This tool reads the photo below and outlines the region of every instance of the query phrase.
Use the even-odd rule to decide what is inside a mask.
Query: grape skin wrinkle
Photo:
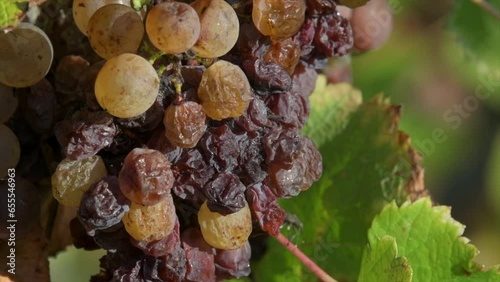
[[[149,242],[162,239],[172,232],[174,228],[176,220],[175,206],[171,195],[168,195],[155,205],[149,206],[145,206],[132,202],[130,209],[122,219],[126,230],[135,240]]]
[[[243,245],[247,240],[252,230],[252,226],[251,215],[248,203],[245,202],[245,206],[237,212],[224,216],[217,212],[210,211],[205,201],[198,212],[198,220],[203,237],[207,243],[214,247],[219,249],[232,250],[237,249]]]
[[[95,183],[108,174],[103,161],[100,156],[92,156],[80,160],[74,161],[67,159],[62,160],[56,169],[52,177],[52,190],[54,198],[59,201],[62,205],[77,207],[79,206],[83,194]]]
[[[155,101],[159,91],[159,77],[155,70],[149,62],[138,55],[125,53],[114,57],[110,59],[104,64],[96,78],[95,87],[95,93],[98,103],[113,116],[124,118],[128,118],[140,115],[148,110]]]
[[[215,120],[220,120],[231,117],[239,117],[244,113],[248,106],[251,96],[251,88],[245,73],[237,66],[226,61],[219,60],[208,68],[203,74],[198,90],[198,96],[202,103],[203,108],[207,116]]]

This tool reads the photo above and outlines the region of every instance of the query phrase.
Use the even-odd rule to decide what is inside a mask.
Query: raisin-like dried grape
[[[133,202],[143,205],[154,205],[160,201],[169,194],[174,182],[174,177],[170,167],[170,163],[167,157],[160,152],[155,150],[136,148],[129,153],[125,159],[123,166],[119,174],[119,184],[123,194]]]
[[[318,74],[315,69],[307,67],[306,65],[301,62],[296,67],[294,72],[292,76],[293,84],[291,91],[293,93],[297,93],[306,98],[308,98],[313,92],[316,85],[317,77],[318,79]]]
[[[268,118],[266,105],[264,103],[259,97],[255,97],[251,100],[247,109],[243,115],[235,119],[234,118],[234,123],[238,126],[245,132],[254,132],[260,130],[264,126],[268,125]]]
[[[67,158],[75,160],[78,160],[92,156],[99,152],[102,149],[108,146],[112,143],[113,139],[117,133],[117,129],[110,115],[103,111],[94,112],[80,111],[71,119],[64,120],[56,124],[55,134],[59,143],[60,143]]]
[[[300,58],[301,53],[300,46],[291,39],[293,38],[286,38],[286,39],[275,42],[271,45],[269,49],[263,57],[263,60],[267,62],[273,62],[278,64],[282,67],[291,75],[294,71],[295,67],[298,63]]]
[[[229,279],[245,277],[249,275],[251,271],[250,267],[251,249],[250,243],[247,241],[239,248],[235,250],[216,250],[215,260],[216,274],[218,279]]]
[[[245,198],[244,193],[246,189],[237,176],[229,172],[223,172],[216,175],[213,180],[207,183],[204,188],[207,200],[207,205],[210,210],[214,212],[217,212],[223,215],[227,215],[238,211],[245,206]]]
[[[243,68],[249,79],[257,91],[257,93],[267,94],[269,93],[286,91],[290,89],[292,85],[292,81],[290,76],[286,70],[278,64],[273,62],[267,62],[260,59],[255,60],[247,60],[243,62]]]
[[[281,1],[267,0],[253,0],[252,20],[254,24],[261,33],[275,39],[281,39],[289,37],[295,34],[299,29],[303,23],[305,18],[306,5],[305,0],[285,0]]]
[[[103,160],[98,156],[92,156],[90,157],[75,161],[69,159],[65,159],[60,162],[52,176],[52,190],[54,198],[64,205],[78,207],[84,193],[95,183],[108,174],[107,173]]]
[[[173,102],[166,110],[164,116],[163,123],[165,127],[165,137],[173,144],[183,148],[194,148],[206,130],[206,116],[203,111],[202,106],[195,102],[188,101],[178,105]]]
[[[284,210],[279,205],[274,194],[271,191],[265,184],[258,183],[250,186],[247,191],[247,198],[249,203],[252,207],[251,209],[253,217],[256,219],[263,231],[265,231],[273,236],[277,236],[280,232],[280,228],[284,221],[286,215]]]
[[[201,205],[205,199],[205,196],[203,190],[204,185],[210,180],[215,172],[213,168],[205,162],[202,155],[198,149],[191,149],[184,152],[174,166],[172,167],[175,172],[175,183],[172,189],[173,193],[180,198],[187,200],[196,205]]]
[[[115,176],[107,176],[96,183],[83,195],[78,212],[78,217],[79,219],[85,227],[89,235],[94,235],[96,229],[97,230],[106,229],[120,223],[123,216],[129,209],[130,202],[123,194],[120,189],[118,182],[118,178]]]
[[[266,100],[266,104],[271,113],[275,114],[271,119],[283,126],[283,127],[295,129],[301,129],[304,125],[308,117],[310,112],[310,108],[308,100],[303,96],[297,93],[285,92],[268,96]]]
[[[314,39],[314,43],[318,51],[322,54],[327,57],[342,56],[347,54],[353,46],[353,33],[349,21],[341,16],[337,12],[332,14],[326,15],[319,18]]]
[[[252,91],[245,73],[237,66],[226,61],[219,60],[208,68],[203,74],[198,90],[198,96],[202,103],[203,108],[207,116],[215,120],[220,120],[232,117],[237,117],[243,114],[247,107],[252,95]]]
[[[75,217],[70,221],[69,226],[71,236],[73,244],[77,249],[94,250],[100,249],[100,246],[96,244],[92,236],[88,235],[86,230],[85,228],[77,217]]]
[[[207,131],[200,141],[200,146],[208,164],[220,172],[227,170],[230,171],[234,169],[238,164],[238,158],[240,150],[238,143],[236,140],[236,136],[226,124]]]
[[[215,274],[214,253],[213,249],[203,238],[202,234],[198,228],[190,228],[182,232],[181,236],[182,240],[182,245],[186,255],[187,263],[185,282],[210,281],[215,281]]]

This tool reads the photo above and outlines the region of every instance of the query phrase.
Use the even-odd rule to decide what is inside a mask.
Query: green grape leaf
[[[136,10],[140,10],[144,7],[143,6],[147,5],[151,3],[151,0],[132,0],[132,7]]]
[[[315,89],[309,99],[312,111],[305,126],[302,131],[303,134],[312,138],[317,147],[321,147],[321,145],[333,138],[337,134],[343,130],[347,124],[349,115],[358,108],[362,101],[362,95],[360,91],[356,89],[351,85],[346,83],[334,84],[328,84],[327,79],[325,75],[319,75],[316,84]]]
[[[22,19],[24,16],[24,12],[27,8],[29,0],[2,0],[0,3],[0,33],[2,29],[3,30],[15,27]]]
[[[357,281],[364,249],[368,242],[367,233],[373,219],[385,205],[395,199],[399,204],[409,199],[415,199],[426,193],[423,187],[423,171],[420,165],[420,156],[411,146],[411,142],[408,136],[397,129],[400,115],[400,107],[393,105],[379,95],[372,100],[363,104],[352,114],[335,115],[331,118],[344,117],[342,121],[332,122],[332,130],[325,128],[318,130],[305,130],[313,140],[320,143],[319,149],[323,157],[323,174],[320,180],[309,189],[297,197],[280,201],[283,208],[290,213],[295,214],[304,225],[303,229],[297,228],[298,224],[288,224],[281,231],[307,255],[334,278],[343,281]],[[254,266],[256,281],[314,281],[314,276],[299,263],[292,255],[288,253],[275,240],[270,239],[268,251],[261,261]],[[318,118],[311,119],[308,126],[322,128],[317,123],[329,123],[327,119],[322,119],[317,106],[313,103],[311,116],[318,115]],[[337,102],[324,99],[319,105],[324,107],[326,113],[335,107],[328,104]],[[343,126],[337,126],[341,123],[348,124]],[[345,128],[339,132],[339,128]]]
[[[360,274],[358,282],[385,282],[389,281],[394,282],[411,282],[413,271],[406,258],[404,257],[398,256],[398,251],[396,242],[394,238],[390,236],[384,236],[384,237],[376,241],[366,248],[363,256]]]
[[[433,206],[430,198],[425,197],[413,203],[405,202],[399,207],[395,202],[389,203],[374,220],[368,233],[369,245],[376,244],[381,237],[392,236],[397,242],[399,255],[406,257],[413,270],[413,281],[489,281],[480,279],[487,278],[491,281],[500,281],[500,274],[496,269],[482,273],[479,265],[472,261],[478,253],[477,249],[470,243],[468,239],[462,236],[465,227],[450,216],[451,207],[443,206]]]
[[[479,71],[487,74],[495,73],[497,82],[500,78],[500,57],[498,54],[498,46],[500,46],[500,19],[482,9],[471,0],[460,0],[455,2],[454,8],[450,16],[450,27],[456,34],[468,53],[474,61],[477,61]],[[487,2],[495,9],[500,12],[500,0],[488,0]]]

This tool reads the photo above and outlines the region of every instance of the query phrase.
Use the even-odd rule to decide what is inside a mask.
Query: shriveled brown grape
[[[143,205],[152,205],[156,204],[169,194],[174,182],[174,177],[170,168],[170,163],[167,157],[163,154],[156,150],[136,148],[129,153],[124,160],[123,166],[119,174],[119,184],[123,194],[133,202]]]
[[[261,33],[276,39],[282,39],[293,36],[300,28],[304,22],[305,18],[306,4],[304,0],[284,0],[280,1],[274,0],[253,0],[252,20],[254,24]]]
[[[166,109],[163,121],[165,128],[165,137],[174,145],[184,148],[191,148],[195,146],[206,130],[206,116],[203,111],[202,106],[195,102],[189,102],[185,102],[178,105],[172,104]]]
[[[203,108],[207,116],[215,120],[220,120],[232,117],[238,117],[242,115],[246,109],[251,98],[252,94],[249,82],[244,72],[237,66],[226,61],[219,60],[208,68],[203,74],[198,90],[198,96],[202,103]]]
[[[278,64],[282,67],[291,75],[294,73],[295,68],[299,61],[301,53],[300,46],[294,42],[291,38],[289,38],[279,41],[273,43],[270,48],[264,56],[264,61],[269,62],[273,62]]]

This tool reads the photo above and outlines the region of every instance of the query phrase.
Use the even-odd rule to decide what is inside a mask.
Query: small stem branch
[[[313,261],[292,243],[280,232],[275,238],[294,255],[309,269],[320,279],[324,282],[338,282],[330,276]]]
[[[499,10],[494,6],[492,4],[485,0],[470,0],[486,12],[490,14],[496,18],[496,19],[500,20],[500,10]]]

